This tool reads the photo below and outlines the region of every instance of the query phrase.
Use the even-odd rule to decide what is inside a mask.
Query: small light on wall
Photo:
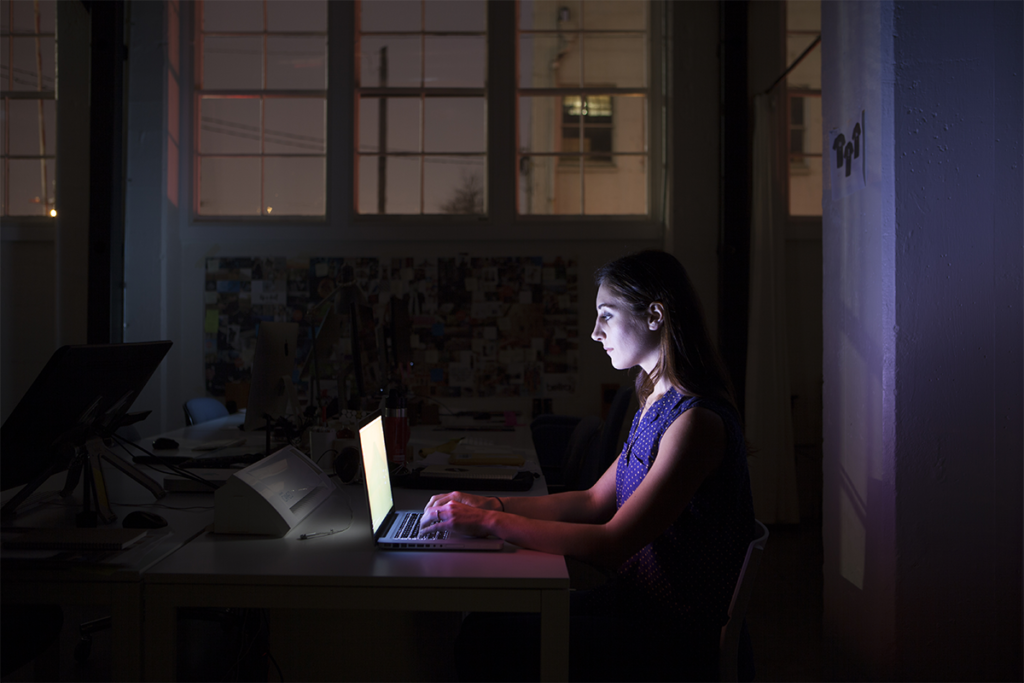
[[[57,216],[57,212],[56,209],[51,209],[49,213],[49,214],[51,217],[55,217]]]
[[[267,208],[267,212],[270,213],[273,211],[272,207],[268,206]]]

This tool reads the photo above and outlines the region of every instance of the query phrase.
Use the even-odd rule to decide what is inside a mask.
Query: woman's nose
[[[591,336],[593,340],[598,342],[602,341],[604,337],[603,333],[600,329],[600,325],[597,321],[593,330]]]

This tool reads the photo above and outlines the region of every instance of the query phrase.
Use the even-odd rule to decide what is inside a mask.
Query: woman
[[[597,271],[597,320],[591,337],[601,344],[616,369],[640,368],[635,383],[640,406],[619,459],[591,489],[534,497],[490,497],[454,492],[431,498],[423,519],[426,531],[448,530],[471,535],[495,535],[521,547],[571,556],[616,570],[614,581],[584,597],[573,593],[571,676],[582,679],[716,679],[718,637],[748,545],[755,531],[743,433],[724,368],[707,332],[701,306],[683,266],[669,253],[647,251],[614,260]],[[462,653],[487,650],[495,640],[486,630],[502,628],[500,616],[492,624],[463,629]],[[465,674],[476,677],[503,673],[471,668]],[[521,645],[536,641],[520,634],[514,640]],[[483,663],[494,653],[481,651]]]

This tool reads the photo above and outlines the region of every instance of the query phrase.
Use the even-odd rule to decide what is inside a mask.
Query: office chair
[[[734,591],[729,609],[729,620],[721,629],[719,656],[719,681],[738,681],[738,661],[740,637],[756,574],[769,533],[765,525],[756,519],[755,524],[759,534],[749,545]]]
[[[585,490],[594,484],[619,455],[617,447],[620,430],[634,392],[633,387],[621,387],[616,393],[604,422],[593,416],[583,417],[560,415],[540,415],[531,422],[530,427],[536,453],[550,490]]]
[[[185,416],[186,426],[189,426],[202,423],[229,415],[229,411],[222,402],[210,397],[199,397],[187,401],[183,406]]]

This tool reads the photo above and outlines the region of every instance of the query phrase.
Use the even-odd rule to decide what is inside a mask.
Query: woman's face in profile
[[[599,288],[596,300],[597,317],[591,338],[600,343],[609,357],[613,367],[622,370],[639,365],[649,374],[656,366],[659,356],[660,334],[634,315],[627,304],[602,284]]]

